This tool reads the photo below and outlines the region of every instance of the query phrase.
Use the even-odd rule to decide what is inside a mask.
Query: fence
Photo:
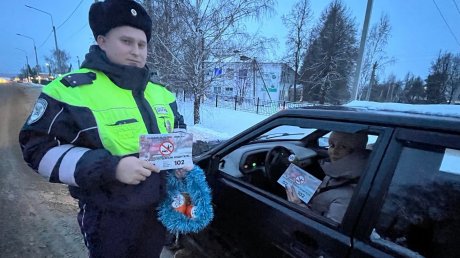
[[[224,108],[255,113],[265,115],[271,115],[281,110],[289,108],[293,108],[309,106],[313,106],[315,104],[304,102],[274,101],[261,100],[260,98],[252,99],[254,98],[245,98],[237,96],[227,96],[215,95],[211,96],[206,96],[201,99],[201,104],[215,107]],[[185,94],[180,94],[176,93],[176,98],[183,101],[194,100],[193,96],[188,96]]]

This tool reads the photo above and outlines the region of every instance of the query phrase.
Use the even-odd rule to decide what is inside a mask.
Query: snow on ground
[[[236,111],[231,109],[219,108],[203,105],[200,106],[200,124],[193,125],[193,102],[178,102],[178,112],[183,115],[189,132],[193,133],[194,141],[200,140],[203,141],[220,141],[228,139],[263,120],[269,116],[264,115],[260,115],[248,112]]]

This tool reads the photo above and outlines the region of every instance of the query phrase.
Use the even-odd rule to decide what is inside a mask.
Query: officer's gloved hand
[[[154,172],[159,173],[160,169],[147,161],[141,160],[138,157],[128,156],[121,159],[118,164],[116,168],[116,179],[123,183],[134,185],[136,185],[143,181],[152,174],[150,173]]]

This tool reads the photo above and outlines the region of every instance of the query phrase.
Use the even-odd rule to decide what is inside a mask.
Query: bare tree
[[[51,52],[50,56],[45,56],[45,60],[49,65],[53,74],[58,74],[70,72],[71,67],[70,62],[70,54],[64,50],[58,49],[60,50],[51,50]],[[56,61],[60,59],[60,62]]]
[[[199,111],[200,107],[200,101],[211,83],[219,74],[212,74],[217,64],[224,64],[226,59],[236,54],[235,50],[254,53],[264,49],[264,43],[270,42],[264,39],[260,41],[254,39],[244,32],[243,21],[252,18],[259,18],[271,11],[274,4],[273,0],[238,0],[234,1],[222,0],[197,0],[193,1],[185,0],[146,0],[143,4],[148,4],[154,8],[147,7],[153,17],[153,31],[150,49],[151,49],[149,64],[157,74],[160,81],[168,84],[177,89],[182,89],[194,96],[194,124],[200,123]]]
[[[387,102],[397,102],[399,94],[400,93],[402,92],[402,82],[398,80],[394,74],[390,74],[388,77],[386,82],[384,82],[384,83],[386,87],[386,91],[384,101]]]
[[[379,72],[383,72],[385,66],[394,62],[394,58],[388,57],[386,53],[385,48],[388,43],[390,37],[391,27],[388,16],[384,13],[380,18],[378,23],[372,26],[366,44],[366,48],[365,55],[361,72],[360,81],[358,87],[358,99],[362,99],[363,88],[367,85],[369,89],[372,85],[373,80],[373,76],[377,76]],[[367,101],[370,94],[371,90],[367,89]]]
[[[449,75],[448,83],[450,87],[450,95],[448,99],[450,104],[456,104],[458,100],[459,102],[460,90],[460,53],[454,56],[453,55],[452,62],[450,72],[450,77]]]
[[[434,104],[444,103],[447,101],[449,84],[450,69],[452,64],[453,53],[447,53],[441,54],[441,51],[437,59],[432,62],[431,70],[426,80],[427,94],[427,103]]]
[[[299,0],[292,8],[289,14],[282,16],[282,20],[284,24],[288,29],[288,34],[286,42],[287,47],[289,52],[287,53],[289,62],[294,69],[295,74],[294,75],[293,93],[292,100],[295,101],[297,100],[296,90],[300,65],[301,60],[304,58],[306,50],[306,45],[308,38],[309,31],[307,25],[311,21],[312,17],[312,13],[310,5],[309,0]]]

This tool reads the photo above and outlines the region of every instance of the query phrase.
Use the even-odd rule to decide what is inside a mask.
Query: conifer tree
[[[322,14],[319,23],[314,30],[310,39],[310,43],[301,68],[301,79],[305,88],[303,94],[304,100],[317,102],[321,104],[328,103],[338,104],[343,102],[350,97],[349,87],[357,53],[356,26],[347,9],[340,0],[336,0],[330,4]]]

